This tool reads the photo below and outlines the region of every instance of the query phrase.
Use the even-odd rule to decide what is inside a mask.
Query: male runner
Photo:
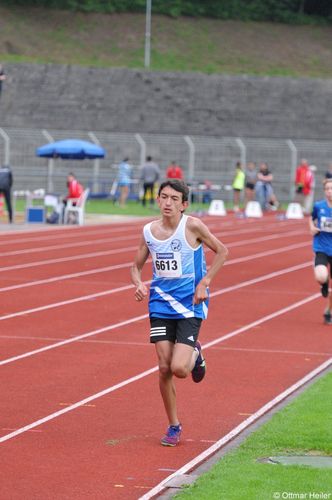
[[[150,326],[150,342],[154,343],[159,365],[159,386],[169,424],[166,434],[161,441],[161,445],[174,446],[178,444],[182,428],[177,413],[175,385],[172,377],[185,378],[191,372],[194,382],[200,382],[205,374],[205,361],[203,357],[200,344],[197,339],[202,320],[207,317],[209,288],[210,283],[225,261],[228,252],[225,246],[214,236],[200,219],[185,215],[184,212],[188,205],[189,189],[183,181],[175,179],[168,179],[160,185],[157,198],[162,218],[146,224],[131,272],[132,281],[136,288],[135,297],[137,301],[142,301],[149,291],[141,279],[142,268],[150,254],[153,261],[153,277],[150,289],[149,306]],[[211,266],[207,272],[202,242],[215,253]]]

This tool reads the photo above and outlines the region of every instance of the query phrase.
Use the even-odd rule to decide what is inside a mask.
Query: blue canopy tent
[[[36,149],[36,155],[40,157],[50,158],[49,166],[48,181],[48,191],[53,192],[53,184],[52,180],[53,170],[53,160],[60,158],[66,160],[74,160],[93,159],[97,160],[95,164],[95,179],[97,178],[99,166],[98,165],[98,158],[105,158],[105,150],[99,145],[87,141],[76,139],[67,139],[46,144]]]

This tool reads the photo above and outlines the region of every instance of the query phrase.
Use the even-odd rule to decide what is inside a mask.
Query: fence
[[[292,199],[295,168],[301,158],[307,158],[309,163],[317,166],[316,178],[317,194],[321,196],[319,185],[332,158],[332,141],[323,141],[257,138],[185,136],[173,135],[112,133],[96,131],[87,132],[70,130],[47,130],[0,128],[0,163],[12,165],[14,180],[14,190],[33,190],[42,188],[49,192],[62,193],[66,191],[65,183],[68,172],[73,171],[84,185],[90,188],[93,194],[109,193],[117,172],[117,165],[125,157],[129,157],[133,168],[134,187],[139,185],[140,167],[144,161],[146,155],[152,156],[164,172],[169,163],[174,160],[182,166],[185,174],[185,179],[193,184],[209,181],[220,186],[221,193],[216,192],[214,196],[229,201],[232,195],[231,191],[222,188],[231,184],[237,160],[243,163],[250,161],[258,163],[264,161],[268,163],[274,176],[274,189],[280,201],[286,202]],[[84,139],[100,144],[107,152],[104,160],[49,160],[37,157],[34,150],[45,143],[68,138]]]

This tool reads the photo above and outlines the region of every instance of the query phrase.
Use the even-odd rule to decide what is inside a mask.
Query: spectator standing
[[[119,206],[124,207],[128,198],[130,189],[132,168],[129,163],[129,158],[127,157],[119,164],[118,171],[118,186],[120,191]]]
[[[240,200],[241,194],[244,188],[245,182],[245,174],[243,170],[242,164],[238,161],[236,164],[235,170],[235,174],[233,178],[232,184],[233,192],[233,208],[234,212],[238,212],[240,208]]]
[[[330,163],[328,167],[328,169],[325,174],[325,178],[332,178],[332,163]]]
[[[183,172],[182,168],[178,165],[177,165],[175,161],[172,161],[170,165],[168,167],[166,171],[166,178],[169,179],[183,179]]]
[[[269,169],[267,162],[261,162],[259,168],[257,175],[257,181],[255,187],[255,195],[257,200],[261,206],[262,210],[270,209],[271,210],[275,210],[279,207],[279,203],[275,195],[272,187],[273,175]]]
[[[0,194],[3,194],[5,199],[8,215],[9,223],[13,223],[13,216],[11,198],[11,190],[13,182],[13,177],[11,169],[9,165],[5,165],[0,167]]]
[[[160,177],[160,170],[159,165],[154,162],[151,156],[147,156],[146,161],[142,168],[141,173],[141,180],[143,184],[143,194],[142,203],[144,207],[146,204],[147,192],[150,196],[150,205],[152,206],[154,203],[154,193],[155,185],[158,181]]]
[[[324,192],[325,196],[323,200],[317,201],[314,205],[311,217],[309,220],[309,228],[313,238],[313,250],[315,254],[314,271],[315,280],[321,285],[321,293],[324,298],[328,298],[328,303],[323,315],[325,324],[332,325],[332,297],[329,291],[329,280],[332,275],[332,178],[323,180]]]
[[[256,164],[253,162],[249,162],[247,165],[245,172],[245,203],[246,205],[249,201],[253,201],[255,196],[255,187],[257,180],[257,173]]]
[[[308,161],[306,159],[302,159],[296,170],[295,177],[295,201],[301,204],[304,212],[309,203],[305,200],[311,193],[312,188],[314,179],[313,174],[309,167]]]
[[[314,165],[310,165],[309,168],[309,175],[311,176],[310,183],[310,193],[305,197],[304,204],[304,212],[305,214],[309,214],[311,213],[314,199],[315,185],[315,172],[317,171],[317,167]]]
[[[3,81],[6,80],[6,75],[4,71],[3,67],[0,63],[0,99],[1,97]]]

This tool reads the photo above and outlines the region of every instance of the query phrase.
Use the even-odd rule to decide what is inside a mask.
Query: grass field
[[[206,474],[176,497],[180,499],[215,500],[246,500],[293,499],[332,499],[332,479],[331,468],[317,468],[305,466],[286,466],[259,462],[260,459],[275,456],[309,455],[316,456],[332,456],[332,417],[331,410],[332,372],[318,381],[294,401],[282,410],[274,415],[271,420],[254,433],[237,449],[229,453]]]
[[[208,73],[217,73],[332,78],[332,26],[309,25],[305,26],[295,26],[273,23],[226,21],[203,18],[180,18],[174,19],[164,16],[152,15],[151,69],[159,71],[198,71]],[[17,8],[0,6],[0,62],[25,62],[75,64],[90,66],[111,67],[144,68],[145,14],[119,14],[109,15],[78,13],[23,7]]]

